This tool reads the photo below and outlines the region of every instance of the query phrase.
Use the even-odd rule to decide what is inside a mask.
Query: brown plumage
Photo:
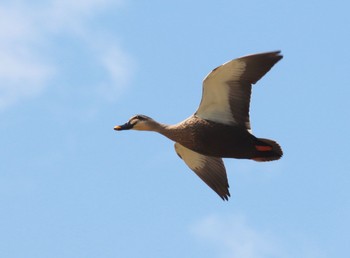
[[[249,115],[249,107],[252,83],[253,85],[273,67],[282,57],[279,51],[263,53],[242,57],[228,62],[216,68],[206,76],[203,82],[203,96],[199,107],[195,114],[183,121],[175,125],[167,125],[161,124],[144,115],[137,115],[133,117],[125,124],[114,128],[116,130],[123,130],[130,129],[152,131],[162,134],[175,142],[175,149],[180,158],[210,187],[223,199],[227,200],[230,195],[226,172],[222,158],[250,159],[257,161],[270,161],[279,159],[283,154],[280,146],[273,140],[258,138],[251,134]]]

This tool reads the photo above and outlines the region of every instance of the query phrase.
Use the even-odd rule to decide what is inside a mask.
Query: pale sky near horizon
[[[348,257],[350,250],[349,240],[350,222],[350,167],[347,155],[349,149],[350,71],[350,4],[346,1],[212,1],[60,0],[32,1],[14,0],[0,3],[0,248],[0,258],[72,258],[153,257],[296,258]],[[188,117],[197,109],[201,96],[202,79],[210,70],[227,61],[244,55],[281,49],[284,58],[252,89],[251,122],[255,136],[274,139],[279,142],[285,152],[283,158],[275,162],[259,163],[247,160],[224,159],[230,184],[231,199],[225,203],[195,175],[177,156],[171,141],[156,133],[128,131],[116,132],[112,128],[127,121],[134,114],[144,114],[164,123],[176,123]]]

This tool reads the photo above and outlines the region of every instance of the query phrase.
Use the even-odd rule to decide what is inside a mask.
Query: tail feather
[[[266,161],[271,161],[280,159],[283,155],[283,151],[278,143],[270,139],[258,138],[255,146],[256,150],[256,155],[253,159],[253,160],[261,162]]]

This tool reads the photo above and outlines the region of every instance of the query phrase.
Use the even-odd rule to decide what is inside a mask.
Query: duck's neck
[[[143,129],[143,130],[157,132],[171,139],[171,133],[172,129],[171,128],[172,126],[166,124],[160,123],[156,121],[152,121],[148,126]]]
[[[152,124],[152,129],[151,131],[157,132],[165,136],[167,136],[167,133],[168,135],[170,125],[165,124],[161,123],[155,122],[153,126]]]
[[[153,131],[157,132],[170,139],[171,140],[177,142],[175,141],[179,140],[179,136],[181,139],[181,135],[178,130],[177,125],[170,125],[159,123],[155,126]]]

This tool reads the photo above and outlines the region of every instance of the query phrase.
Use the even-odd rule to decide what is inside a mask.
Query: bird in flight
[[[273,52],[259,53],[238,58],[227,62],[211,71],[203,80],[203,90],[201,102],[196,112],[188,118],[178,124],[170,125],[159,123],[146,115],[136,115],[130,118],[125,124],[113,127],[118,131],[131,129],[136,130],[158,132],[175,142],[175,150],[179,157],[213,190],[225,201],[230,197],[229,186],[226,171],[222,158],[250,159],[259,162],[277,160],[281,158],[283,154],[281,147],[276,141],[268,139],[255,137],[251,132],[249,113],[251,91],[252,85],[262,78],[282,57],[279,50]]]

